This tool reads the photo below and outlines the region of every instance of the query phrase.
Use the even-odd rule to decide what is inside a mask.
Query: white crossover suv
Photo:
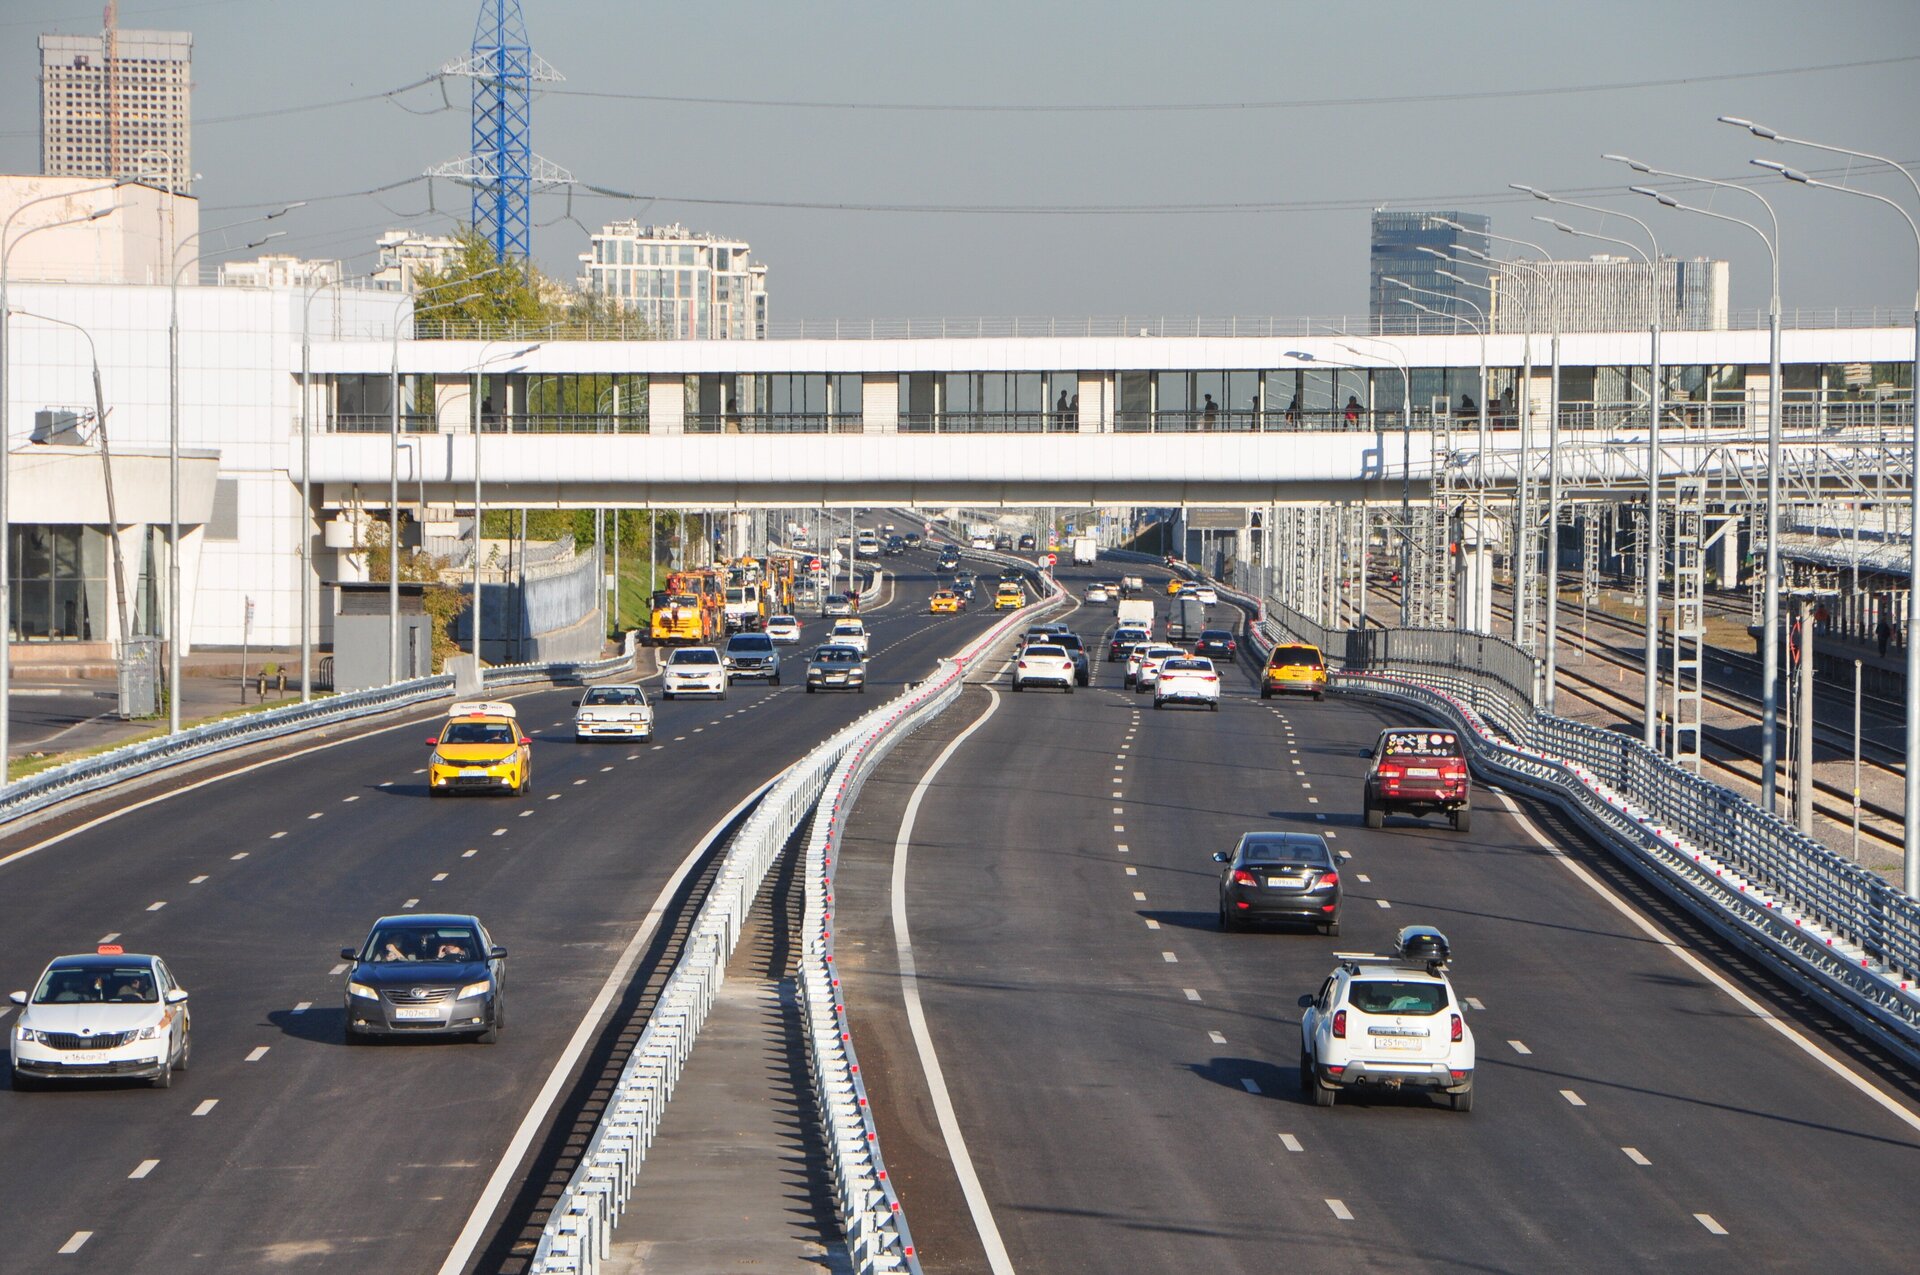
[[[1462,1006],[1444,972],[1449,953],[1445,936],[1429,926],[1410,926],[1400,932],[1396,954],[1389,956],[1345,954],[1316,994],[1302,997],[1300,1080],[1302,1092],[1318,1106],[1332,1106],[1341,1090],[1359,1086],[1426,1089],[1445,1094],[1455,1112],[1472,1110],[1476,1046]]]

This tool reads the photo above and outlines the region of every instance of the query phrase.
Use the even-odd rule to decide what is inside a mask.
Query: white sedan
[[[1160,710],[1170,703],[1196,704],[1217,712],[1220,700],[1220,678],[1211,660],[1203,657],[1169,658],[1160,663],[1154,683],[1154,708]]]
[[[1213,607],[1219,604],[1218,592],[1211,586],[1201,585],[1195,591],[1195,595],[1204,607]]]
[[[825,644],[832,645],[852,646],[858,649],[863,657],[869,655],[869,634],[862,620],[846,617],[835,622]]]
[[[157,1088],[169,1088],[174,1072],[186,1070],[191,1051],[188,997],[160,957],[128,954],[117,944],[101,945],[94,954],[62,956],[50,962],[32,993],[14,991],[10,1000],[23,1008],[11,1031],[12,1089],[21,1093],[55,1079],[140,1078]]]
[[[599,738],[619,738],[650,739],[653,731],[653,712],[642,687],[636,683],[591,687],[575,704],[575,735],[577,741]]]
[[[1099,603],[1103,604],[1109,602],[1109,594],[1105,585],[1097,584],[1090,587],[1085,594],[1085,602],[1089,604]]]
[[[1133,683],[1136,694],[1143,693],[1155,685],[1160,665],[1167,660],[1187,658],[1189,653],[1182,648],[1158,644],[1135,648],[1134,654],[1129,657],[1129,665],[1134,674]]]
[[[720,652],[712,646],[693,646],[673,650],[662,671],[662,697],[669,700],[683,695],[710,695],[724,699],[728,686],[728,677]]]
[[[1025,647],[1016,658],[1010,688],[1017,693],[1031,686],[1050,685],[1061,687],[1070,694],[1075,688],[1076,670],[1072,659],[1066,648],[1056,645],[1036,644]]]
[[[795,616],[783,614],[770,617],[764,627],[764,632],[775,644],[793,644],[800,641],[803,627]]]

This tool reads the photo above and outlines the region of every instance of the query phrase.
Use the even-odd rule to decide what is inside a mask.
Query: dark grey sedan
[[[494,1043],[504,1023],[503,981],[507,951],[495,944],[477,916],[450,914],[406,914],[383,917],[375,922],[361,948],[341,948],[341,958],[349,963],[346,979],[345,1043],[356,1044],[376,1035],[472,1035],[484,1043]]]
[[[1312,832],[1256,832],[1243,835],[1233,852],[1215,852],[1213,860],[1224,865],[1219,882],[1219,920],[1222,930],[1235,931],[1252,921],[1277,920],[1312,924],[1330,937],[1339,933],[1341,886],[1337,864],[1324,838]]]
[[[808,666],[806,678],[806,691],[810,694],[823,689],[865,691],[867,679],[867,660],[858,647],[828,644],[818,648]]]

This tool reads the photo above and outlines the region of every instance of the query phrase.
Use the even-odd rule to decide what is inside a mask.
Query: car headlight
[[[139,1030],[135,1039],[142,1040],[151,1040],[159,1038],[165,1032],[165,1023],[156,1022]]]
[[[47,1033],[34,1029],[22,1026],[17,1029],[18,1039],[25,1043],[50,1044]]]
[[[349,982],[347,989],[349,996],[378,1000],[378,993],[372,988],[366,985],[355,982]]]
[[[436,752],[430,755],[429,764],[432,767],[444,767],[452,764],[436,751]]]
[[[492,985],[490,980],[483,980],[463,986],[459,989],[456,999],[465,999],[485,995],[491,991]]]

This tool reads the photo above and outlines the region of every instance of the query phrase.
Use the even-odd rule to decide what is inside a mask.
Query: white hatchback
[[[1300,1080],[1302,1093],[1318,1106],[1333,1106],[1340,1090],[1362,1085],[1429,1089],[1446,1095],[1454,1111],[1472,1110],[1476,1046],[1462,1006],[1444,971],[1445,961],[1405,956],[1410,933],[1439,934],[1425,926],[1402,930],[1402,956],[1346,955],[1316,994],[1302,997]]]
[[[1159,665],[1154,682],[1154,706],[1157,711],[1170,703],[1196,704],[1217,712],[1220,701],[1220,678],[1212,660],[1202,657],[1168,658]]]
[[[692,646],[676,649],[670,654],[662,672],[662,698],[670,700],[684,695],[708,695],[725,698],[729,680],[720,652],[712,646]]]

